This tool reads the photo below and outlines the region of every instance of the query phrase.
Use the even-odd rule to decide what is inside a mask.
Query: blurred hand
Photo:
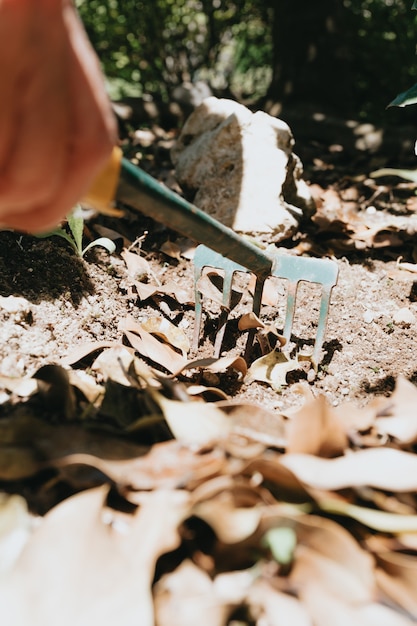
[[[26,231],[39,232],[55,226],[72,208],[88,189],[91,182],[106,162],[116,141],[116,124],[103,84],[103,80],[98,61],[77,15],[71,0],[0,0],[0,225]]]

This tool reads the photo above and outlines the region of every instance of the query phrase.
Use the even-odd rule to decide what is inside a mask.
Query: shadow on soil
[[[47,300],[51,301],[63,295],[76,307],[85,294],[92,294],[96,291],[94,285],[87,274],[82,260],[76,256],[68,244],[56,237],[48,239],[40,239],[10,231],[2,231],[0,235],[0,296],[22,296],[34,304]]]

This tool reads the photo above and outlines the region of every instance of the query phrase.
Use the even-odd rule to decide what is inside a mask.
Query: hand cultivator
[[[286,340],[290,339],[295,310],[297,289],[300,281],[316,283],[322,286],[321,304],[312,361],[315,366],[319,363],[326,327],[332,289],[336,284],[338,276],[338,266],[333,260],[291,256],[283,254],[278,251],[262,250],[161,184],[142,170],[123,158],[119,150],[115,149],[112,160],[107,170],[103,172],[86,199],[105,212],[114,200],[121,202],[192,239],[205,244],[197,247],[194,260],[195,276],[195,322],[194,347],[198,346],[202,314],[202,297],[196,285],[204,268],[215,268],[223,271],[223,288],[222,292],[223,308],[215,344],[215,354],[219,355],[231,300],[233,276],[237,272],[251,272],[257,277],[253,297],[253,312],[258,316],[260,312],[262,296],[265,280],[270,276],[286,279],[288,284],[286,314],[283,335]]]

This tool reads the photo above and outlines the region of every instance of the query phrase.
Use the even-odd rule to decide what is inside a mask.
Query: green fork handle
[[[236,233],[177,194],[161,184],[154,178],[123,157],[121,164],[119,181],[116,193],[116,199],[187,237],[205,245],[233,261],[242,265],[261,278],[269,277],[273,261],[256,246],[244,239]]]
[[[235,262],[242,265],[263,280],[269,276],[273,261],[256,246],[243,238],[227,227],[160,183],[154,178],[122,156],[121,148],[115,147],[107,164],[97,177],[83,200],[104,213],[115,213],[111,208],[115,201],[123,202],[133,209],[200,243],[204,243],[208,247]]]

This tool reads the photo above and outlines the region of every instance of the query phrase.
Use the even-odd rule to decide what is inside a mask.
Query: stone
[[[403,307],[396,311],[393,317],[393,323],[398,326],[405,328],[409,327],[416,324],[416,318],[412,311],[406,307]]]
[[[187,120],[171,153],[178,181],[186,194],[190,196],[194,204],[227,226],[242,234],[246,234],[266,243],[277,243],[289,237],[297,231],[301,219],[314,213],[315,206],[307,184],[302,179],[303,168],[300,160],[293,152],[294,139],[290,127],[283,121],[260,111],[253,113],[243,105],[231,100],[209,97],[200,104]]]

